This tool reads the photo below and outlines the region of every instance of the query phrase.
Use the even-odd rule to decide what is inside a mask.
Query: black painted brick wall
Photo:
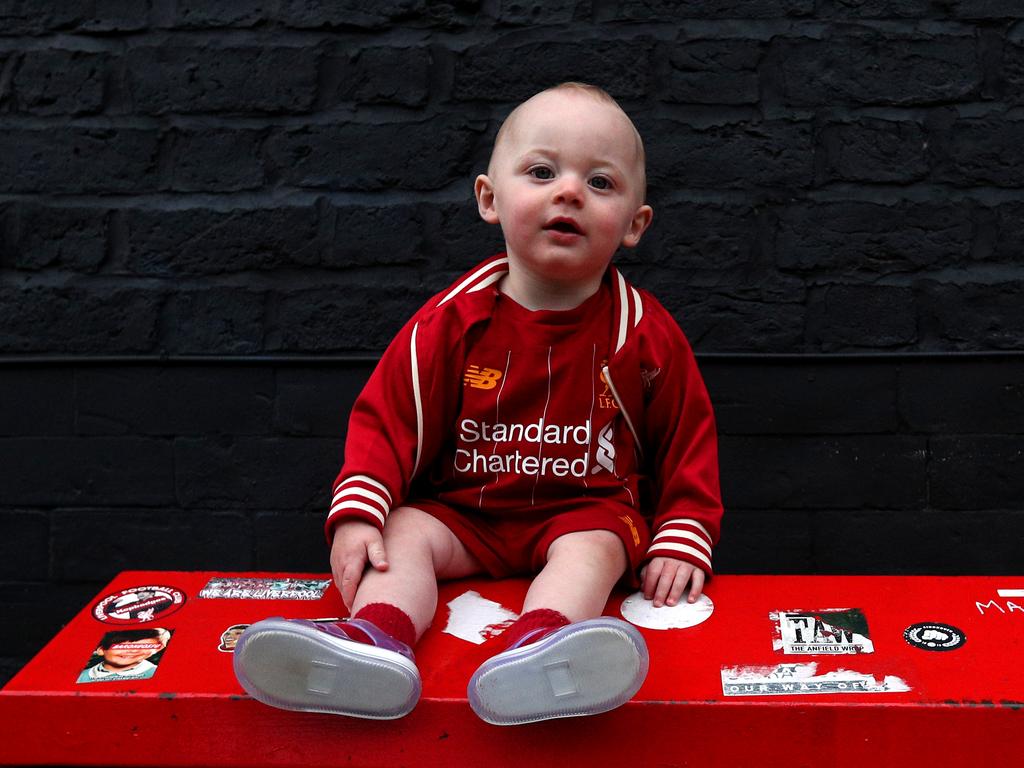
[[[485,164],[496,125],[514,102],[566,77],[596,81],[622,100],[646,138],[655,226],[643,246],[622,261],[638,283],[657,288],[701,351],[804,352],[1024,349],[1024,195],[1024,6],[1017,0],[597,0],[522,1],[230,2],[81,0],[56,4],[0,2],[0,353],[213,354],[378,351],[425,294],[500,246],[498,232],[479,221],[470,203],[472,178]]]
[[[646,139],[655,225],[640,248],[619,261],[632,280],[653,290],[674,313],[699,352],[720,422],[723,484],[729,517],[717,564],[725,572],[1019,572],[1024,518],[1024,259],[1024,6],[1017,0],[428,0],[232,2],[81,0],[46,5],[0,0],[0,614],[3,681],[114,573],[125,568],[325,569],[320,527],[327,487],[338,466],[347,409],[369,367],[350,355],[374,356],[428,294],[500,246],[499,233],[480,222],[470,201],[473,175],[484,167],[497,124],[517,100],[565,78],[596,82],[620,98]],[[334,362],[286,362],[293,354],[332,355]],[[206,362],[166,363],[179,356],[204,356]]]

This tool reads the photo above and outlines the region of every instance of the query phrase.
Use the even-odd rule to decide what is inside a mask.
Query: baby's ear
[[[495,205],[495,196],[493,183],[487,175],[481,174],[475,179],[474,190],[478,205],[478,210],[483,220],[488,223],[495,224],[499,223],[498,215]]]
[[[622,242],[623,247],[634,248],[640,241],[643,234],[650,225],[653,217],[653,209],[648,205],[642,205],[635,212]]]

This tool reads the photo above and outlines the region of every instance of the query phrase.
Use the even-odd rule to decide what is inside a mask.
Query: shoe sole
[[[415,664],[400,654],[373,646],[338,638],[313,628],[295,624],[284,619],[267,619],[251,626],[240,638],[234,653],[233,664],[236,677],[249,695],[270,706],[291,710],[333,714],[372,719],[394,719],[409,714],[421,695],[421,680]]]
[[[468,689],[469,704],[480,718],[494,725],[514,725],[559,718],[593,715],[613,709],[629,701],[640,688],[646,676],[649,664],[647,648],[639,631],[630,625],[613,619],[599,618],[570,625],[533,644],[500,654],[484,663],[471,678]]]

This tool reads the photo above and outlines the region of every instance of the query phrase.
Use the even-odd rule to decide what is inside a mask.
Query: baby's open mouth
[[[582,230],[573,221],[566,219],[556,219],[545,226],[545,229],[570,234],[582,234]]]

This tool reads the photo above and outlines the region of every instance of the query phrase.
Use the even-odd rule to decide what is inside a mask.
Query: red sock
[[[510,648],[527,634],[539,629],[556,629],[567,625],[571,622],[565,615],[552,609],[541,608],[529,611],[518,618],[503,632],[501,636],[506,648]]]
[[[370,622],[394,639],[411,647],[415,644],[416,638],[415,628],[410,618],[405,612],[393,605],[385,603],[371,603],[360,609],[353,618],[363,619]],[[346,628],[346,632],[352,631],[353,635],[356,628]],[[353,637],[354,640],[366,641],[361,637]]]

